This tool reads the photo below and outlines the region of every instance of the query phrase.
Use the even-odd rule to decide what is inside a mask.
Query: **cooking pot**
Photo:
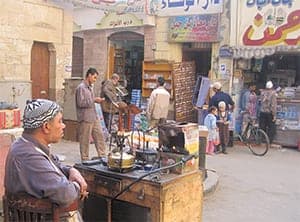
[[[108,167],[111,169],[121,169],[119,170],[125,169],[129,169],[133,167],[135,159],[133,155],[125,153],[126,152],[120,153],[121,152],[116,152],[108,155]]]

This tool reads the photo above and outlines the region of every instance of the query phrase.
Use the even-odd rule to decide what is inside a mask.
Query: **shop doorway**
[[[183,61],[194,61],[196,70],[195,69],[196,76],[200,75],[205,76],[207,77],[211,68],[211,49],[196,49],[190,48],[192,49],[184,49],[183,52]]]
[[[49,99],[49,75],[50,59],[50,55],[48,47],[48,43],[36,42],[34,42],[31,52],[31,70],[32,92],[32,98],[34,99],[38,98]]]
[[[143,35],[131,32],[121,32],[113,34],[109,38],[109,72],[109,77],[114,73],[119,74],[121,78],[120,83],[122,85],[126,88],[128,92],[129,98],[133,89],[140,90],[142,89],[142,65],[144,58],[144,37]]]
[[[261,59],[257,59],[253,58],[248,60],[246,59],[237,59],[236,64],[237,68],[243,70],[243,78],[244,88],[247,88],[247,84],[251,82],[255,83],[257,87],[257,90],[265,88],[265,83],[269,80],[273,81],[274,88],[278,88],[293,87],[300,85],[300,56],[295,54],[282,54],[278,53],[273,55],[265,57]]]
[[[264,82],[271,80],[276,88],[279,87],[283,88],[286,87],[297,86],[300,84],[299,79],[300,81],[300,66],[299,62],[300,60],[300,56],[295,55],[291,54],[276,54],[274,55],[265,57],[263,60],[262,68],[262,72],[264,77],[264,79],[258,79],[261,80],[265,80]],[[255,62],[257,61],[254,61],[254,65],[251,67],[255,67]]]

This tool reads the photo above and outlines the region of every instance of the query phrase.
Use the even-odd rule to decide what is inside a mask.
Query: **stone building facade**
[[[63,102],[64,88],[63,84],[65,78],[71,77],[70,64],[71,66],[73,28],[72,15],[68,12],[67,7],[63,8],[48,1],[40,0],[18,0],[12,1],[0,0],[0,46],[1,50],[0,59],[0,85],[1,89],[0,101],[11,103],[17,103],[20,109],[23,110],[27,99],[35,97],[41,97],[54,100],[62,104]],[[44,46],[47,56],[44,60],[47,64],[45,67],[41,62],[42,58],[38,54],[40,49],[37,47],[37,54],[33,56],[33,46],[40,45]],[[45,89],[35,88],[44,83],[47,81]],[[33,81],[32,73],[34,69],[37,75]],[[40,89],[41,95],[36,94]],[[49,76],[44,77],[44,73]],[[36,68],[37,63],[40,67]]]

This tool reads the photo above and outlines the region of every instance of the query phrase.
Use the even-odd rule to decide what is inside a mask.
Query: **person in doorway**
[[[204,119],[204,124],[208,129],[208,136],[207,140],[208,140],[206,148],[206,153],[210,155],[214,154],[216,144],[217,145],[219,145],[219,137],[218,133],[217,120],[216,115],[218,114],[218,110],[217,107],[213,106],[208,108],[208,113]]]
[[[161,123],[165,122],[168,114],[170,98],[170,93],[165,89],[164,84],[165,86],[165,81],[163,77],[158,77],[157,80],[157,88],[152,91],[149,100],[146,112],[147,117],[149,122],[149,126],[150,128],[155,127],[160,123]]]
[[[271,143],[272,143],[276,132],[276,124],[275,126],[276,119],[277,99],[276,92],[273,88],[273,84],[272,81],[267,81],[265,90],[261,90],[260,98],[260,104],[259,123],[259,127],[264,130],[267,134]]]
[[[79,198],[87,195],[87,183],[81,175],[78,170],[70,166],[65,165],[60,162],[57,156],[50,154],[50,144],[59,142],[62,137],[65,126],[63,119],[62,111],[59,105],[52,101],[43,99],[36,99],[27,102],[24,112],[23,119],[23,125],[24,131],[21,137],[16,140],[12,145],[6,160],[4,184],[6,194],[17,194],[26,193],[37,198],[47,198],[53,202],[61,206],[67,206]],[[80,214],[77,212],[71,212],[63,217],[71,217],[76,221],[82,221]]]
[[[96,112],[95,103],[101,103],[106,99],[99,97],[95,97],[92,86],[96,81],[99,74],[95,68],[89,68],[86,73],[85,79],[77,86],[75,94],[76,103],[77,119],[79,123],[79,137],[81,160],[84,161],[89,160],[89,149],[90,137],[92,137],[97,151],[98,157],[102,157],[106,156],[106,152],[107,150],[104,135],[100,125],[100,121],[98,116]]]
[[[235,104],[230,95],[222,91],[222,84],[219,82],[215,82],[212,86],[213,90],[215,93],[211,98],[209,102],[209,107],[213,106],[218,107],[219,102],[224,101],[226,105],[226,110],[230,110],[233,111],[234,107]]]
[[[226,104],[224,101],[220,101],[218,105],[217,124],[217,125],[219,129],[220,145],[221,151],[223,154],[227,154],[226,148],[228,144],[229,140],[229,124],[231,120],[231,115],[229,111],[227,110],[226,109]]]
[[[118,74],[114,73],[115,74],[112,74],[111,78],[103,82],[102,85],[101,96],[105,98],[105,100],[102,104],[102,107],[104,119],[106,126],[110,133],[111,129],[113,115],[117,113],[119,109],[125,109],[127,105],[127,104],[123,102],[121,97],[120,97],[118,92],[117,87],[119,83],[120,77]]]
[[[249,118],[253,119],[257,117],[257,96],[255,90],[256,92],[256,84],[254,83],[250,83],[248,89],[242,94],[241,101],[241,112],[243,116],[243,120],[242,129],[243,131],[247,125],[249,121]]]

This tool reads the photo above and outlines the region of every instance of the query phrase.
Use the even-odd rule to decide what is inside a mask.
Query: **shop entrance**
[[[299,86],[300,82],[300,56],[293,54],[278,54],[280,53],[269,56],[267,56],[261,59],[254,59],[254,58],[250,60],[242,59],[237,60],[237,68],[242,69],[244,78],[244,87],[247,87],[248,82],[253,82],[257,84],[257,89],[262,89],[265,87],[265,83],[270,79],[273,83],[275,88],[279,88],[292,87]]]
[[[264,80],[272,80],[273,83],[275,87],[282,87],[280,88],[295,86],[299,85],[300,77],[300,56],[298,56],[290,54],[274,54],[276,55],[269,56],[264,58],[263,63],[262,72],[263,72],[266,79]]]
[[[109,38],[109,77],[114,73],[119,74],[121,78],[120,83],[122,85],[126,88],[130,96],[133,89],[141,90],[142,86],[142,63],[144,59],[144,36],[136,33],[130,32],[121,32],[113,34]]]
[[[199,49],[191,48],[189,49],[184,49],[183,52],[183,61],[194,61],[195,63],[196,71],[196,75],[208,76],[208,74],[211,68],[211,49]]]
[[[48,48],[48,43],[36,42],[34,42],[31,52],[31,70],[32,92],[32,98],[34,99],[38,98],[49,99],[49,70],[50,54]]]

